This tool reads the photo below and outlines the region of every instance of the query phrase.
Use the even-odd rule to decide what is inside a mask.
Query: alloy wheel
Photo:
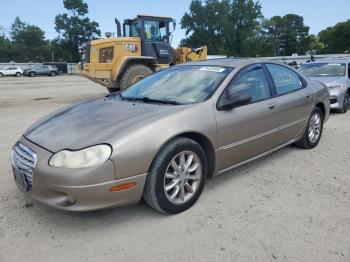
[[[316,143],[320,137],[322,125],[322,122],[321,117],[319,113],[314,113],[310,119],[309,126],[308,134],[309,140],[312,144]]]
[[[191,199],[194,196],[198,189],[202,178],[202,164],[200,159],[197,154],[192,151],[182,151],[174,157],[172,159],[168,165],[165,175],[164,180],[164,191],[167,198],[172,204],[180,205],[185,203]]]

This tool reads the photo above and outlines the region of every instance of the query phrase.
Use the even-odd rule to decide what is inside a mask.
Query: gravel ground
[[[24,196],[14,184],[10,164],[10,149],[27,127],[40,117],[60,107],[78,100],[105,94],[105,89],[78,76],[61,76],[57,77],[15,78],[0,78],[0,152],[0,204],[0,261],[136,261],[308,261],[350,261],[350,149],[350,114],[332,114],[327,124],[320,145],[311,151],[288,147],[269,156],[228,173],[209,180],[199,201],[188,211],[178,215],[168,216],[157,213],[142,202],[137,205],[103,211],[84,213],[68,213],[47,207]]]

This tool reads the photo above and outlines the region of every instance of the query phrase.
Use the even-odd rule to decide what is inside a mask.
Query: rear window
[[[346,72],[346,64],[344,63],[314,63],[310,64],[307,64],[303,65],[300,69],[301,73],[308,77],[319,77],[326,76],[324,77],[335,76],[345,76]]]

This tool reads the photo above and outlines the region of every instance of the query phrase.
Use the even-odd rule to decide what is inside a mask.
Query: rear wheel
[[[34,77],[36,75],[35,72],[30,72],[29,75],[30,77]]]
[[[198,199],[204,187],[208,170],[208,166],[205,153],[200,145],[194,141],[186,138],[178,138],[166,145],[157,156],[153,163],[148,175],[144,191],[144,199],[149,205],[160,212],[173,214],[182,212],[190,208]]]
[[[140,64],[136,64],[136,65],[131,66],[124,71],[120,79],[119,86],[120,90],[122,90],[126,88],[136,82],[140,80],[153,73],[153,71],[148,67],[144,65]]]
[[[347,92],[344,96],[343,104],[343,108],[339,111],[342,113],[346,113],[349,107],[350,102],[349,99],[349,93]]]
[[[21,75],[20,71],[19,73],[18,71],[16,74],[17,77],[20,77]]]
[[[316,107],[315,107],[312,112],[308,121],[308,124],[302,139],[295,143],[297,145],[296,146],[307,149],[311,149],[317,146],[321,138],[323,129],[323,119],[324,117],[322,112],[320,108]]]
[[[56,76],[56,72],[51,72],[50,76],[51,75],[52,76]]]
[[[4,76],[3,75],[3,73],[0,73],[0,77]]]

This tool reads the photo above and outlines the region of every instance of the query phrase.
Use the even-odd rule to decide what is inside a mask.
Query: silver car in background
[[[30,196],[53,207],[71,211],[85,211],[136,203],[143,197],[150,206],[164,213],[179,213],[191,207],[199,197],[207,179],[270,153],[293,143],[307,149],[315,148],[320,140],[324,124],[329,116],[329,93],[326,87],[320,83],[306,79],[291,67],[275,62],[250,59],[241,60],[219,59],[174,66],[155,73],[139,81],[123,91],[66,107],[43,118],[27,130],[14,146],[12,153],[12,163],[15,180],[19,188]]]
[[[329,88],[330,94],[330,99],[331,109],[336,109],[343,113],[347,112],[349,106],[350,84],[350,59],[323,59],[316,62],[309,63],[304,65],[300,68],[301,73],[313,80],[316,80],[324,84]]]

